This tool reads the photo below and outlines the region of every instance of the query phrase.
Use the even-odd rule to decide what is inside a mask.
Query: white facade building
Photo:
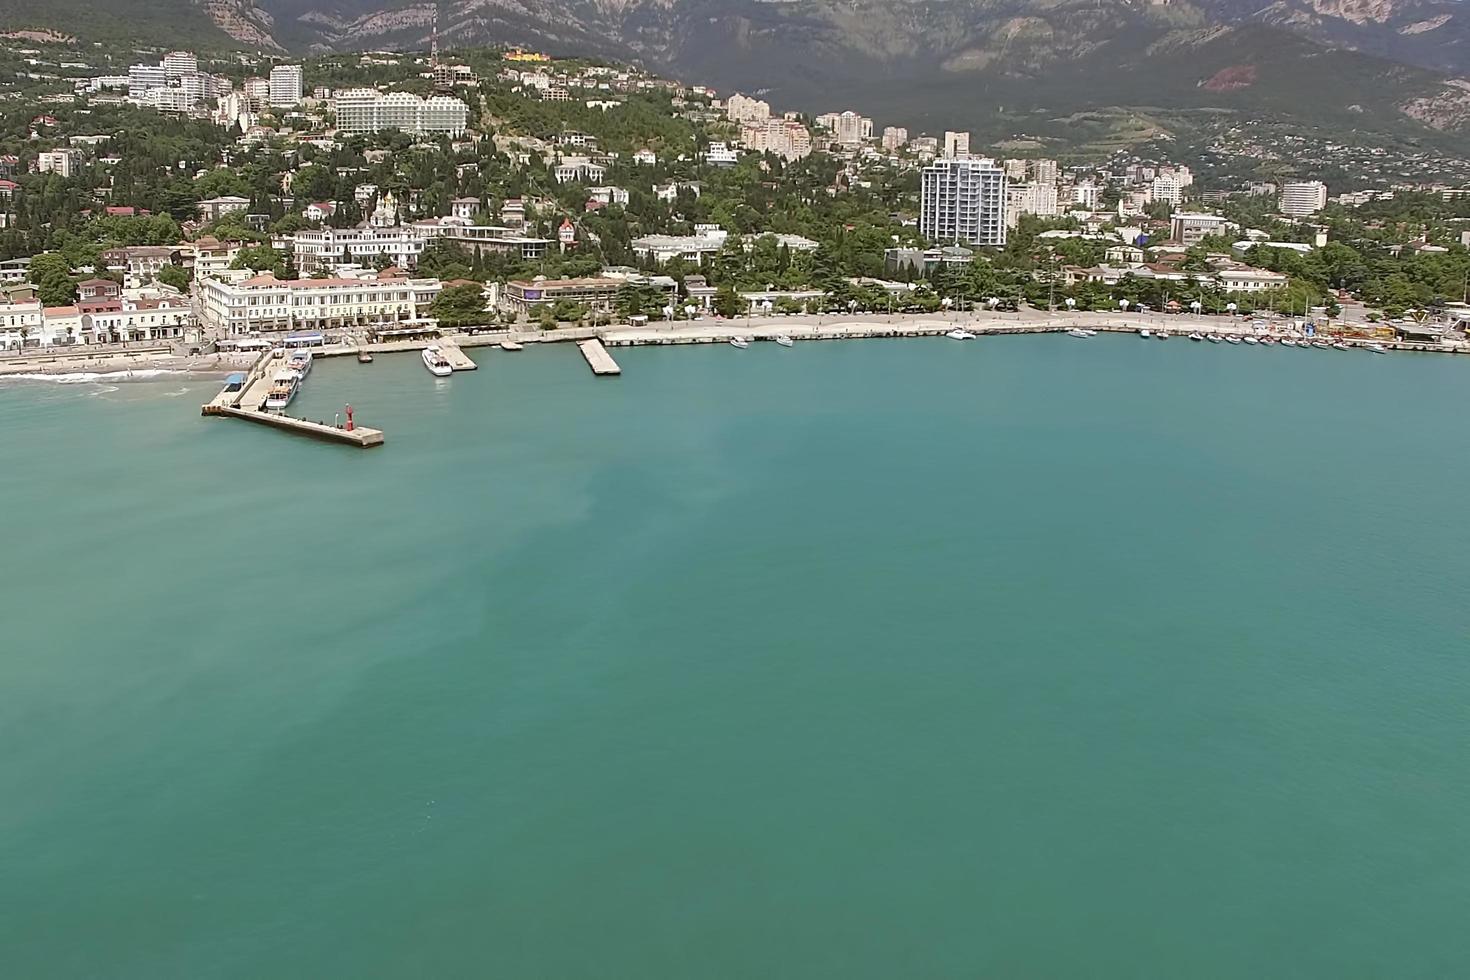
[[[303,86],[303,73],[301,65],[276,65],[271,70],[268,82],[269,104],[274,107],[289,107],[297,105],[302,100]]]
[[[394,129],[410,134],[445,133],[455,137],[465,132],[468,120],[468,106],[460,99],[447,96],[434,96],[426,100],[409,93],[397,92],[384,94],[372,89],[353,89],[338,92],[334,101],[338,130],[349,133],[366,133]]]
[[[979,245],[1002,247],[1006,242],[1006,180],[1004,172],[993,160],[985,158],[936,160],[922,170],[919,232],[935,242],[962,242]]]
[[[954,159],[968,157],[970,153],[970,132],[946,131],[944,135],[944,145],[943,156],[948,159]]]
[[[174,51],[166,54],[163,59],[161,65],[167,80],[175,80],[198,72],[198,65],[197,58],[193,53],[184,51]]]
[[[197,285],[203,325],[232,337],[260,332],[359,326],[383,326],[424,317],[441,288],[439,279],[393,278],[278,280],[270,274],[260,274],[237,284],[219,279],[205,279]]]
[[[1285,183],[1282,187],[1280,209],[1282,214],[1293,217],[1301,217],[1317,213],[1326,206],[1328,194],[1326,185],[1319,181]]]

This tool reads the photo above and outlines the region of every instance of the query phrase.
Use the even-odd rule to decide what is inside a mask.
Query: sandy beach
[[[184,355],[154,351],[130,352],[123,350],[90,357],[80,353],[36,352],[21,356],[0,358],[0,379],[33,380],[103,380],[112,381],[147,380],[163,375],[172,375],[212,379],[221,379],[232,372],[246,369],[258,355],[248,352],[199,355]]]

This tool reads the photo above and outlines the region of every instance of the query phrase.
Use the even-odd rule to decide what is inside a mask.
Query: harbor
[[[819,317],[710,319],[607,327],[570,327],[553,330],[502,330],[447,334],[369,343],[358,341],[326,344],[306,350],[266,349],[246,371],[231,375],[221,392],[202,407],[202,415],[242,419],[290,433],[358,447],[383,445],[383,430],[358,425],[346,408],[333,423],[291,417],[285,411],[316,359],[352,356],[367,366],[378,356],[418,352],[430,373],[441,380],[479,368],[465,349],[479,349],[496,355],[542,344],[573,343],[595,377],[618,377],[623,371],[608,348],[674,345],[725,344],[742,349],[759,342],[788,347],[804,342],[873,339],[939,339],[960,342],[1009,335],[1061,334],[1083,340],[1103,334],[1132,334],[1145,341],[1173,339],[1222,345],[1294,347],[1383,354],[1392,351],[1431,353],[1470,353],[1470,344],[1435,342],[1340,332],[1320,334],[1295,322],[1275,323],[1223,317],[1133,317],[1073,313],[1065,316],[1038,315],[922,317]],[[371,385],[371,368],[361,377]]]

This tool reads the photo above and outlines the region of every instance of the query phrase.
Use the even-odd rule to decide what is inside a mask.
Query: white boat
[[[1086,338],[1092,335],[1089,332],[1078,328],[1073,328],[1066,331],[1066,333],[1070,336],[1078,338]]]
[[[1258,338],[1252,335],[1247,335],[1243,337],[1243,342],[1250,345],[1255,345],[1259,344]]]
[[[511,352],[523,350],[523,344],[508,340],[503,342],[499,345],[501,350]]]
[[[1366,349],[1371,352],[1377,354],[1383,354],[1387,353],[1387,349],[1382,345],[1378,343],[1370,343],[1366,345]]]
[[[1211,333],[1213,334],[1207,335],[1207,340],[1212,343],[1216,343],[1217,344],[1221,342],[1221,338],[1219,335]]]
[[[277,371],[272,378],[272,384],[268,391],[263,406],[266,411],[282,411],[287,407],[298,391],[302,376],[296,371],[288,368]]]
[[[1330,349],[1330,344],[1323,340],[1320,340],[1312,342],[1311,346],[1321,349]]]
[[[729,339],[729,344],[740,349],[744,349],[748,347],[750,342],[745,337],[736,336]]]
[[[955,328],[945,334],[946,337],[956,340],[966,340],[975,339],[975,334],[961,328]]]
[[[422,353],[423,362],[429,371],[437,377],[447,377],[453,373],[453,369],[450,363],[442,354],[437,347],[431,346],[424,349]]]
[[[1155,339],[1162,340],[1167,340],[1169,337],[1168,331],[1160,330],[1153,334]]]
[[[794,343],[791,337],[782,334],[775,337],[775,342],[779,345],[785,347],[792,347]]]
[[[373,363],[374,358],[372,353],[361,349],[357,353],[357,362],[364,364]]]
[[[1280,343],[1284,346],[1295,347],[1297,342],[1293,339],[1289,337],[1282,337]]]
[[[1151,337],[1151,333],[1150,328],[1144,327],[1139,329],[1139,336],[1143,339],[1148,339]]]
[[[313,355],[309,352],[298,351],[290,353],[286,360],[286,370],[295,371],[299,377],[303,380],[310,371],[312,365]]]
[[[1204,336],[1198,332],[1194,332],[1188,335],[1188,339],[1192,341],[1199,342],[1204,341]]]
[[[1351,349],[1349,345],[1339,339],[1331,345],[1335,350],[1347,351]]]

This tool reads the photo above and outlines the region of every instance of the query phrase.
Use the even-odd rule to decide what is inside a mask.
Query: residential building
[[[76,151],[68,149],[57,149],[49,151],[43,151],[38,154],[36,162],[36,171],[42,173],[54,173],[66,178],[73,176],[79,169],[80,156]]]
[[[267,78],[253,77],[245,80],[242,87],[244,95],[248,101],[252,110],[259,110],[270,104],[270,82]]]
[[[113,280],[98,277],[85,280],[77,284],[77,303],[88,303],[105,302],[120,300],[122,292],[122,285]]]
[[[573,183],[594,184],[601,183],[606,173],[605,167],[584,156],[564,156],[553,170],[553,175],[558,183]]]
[[[239,254],[241,243],[235,242],[223,242],[209,235],[194,242],[193,277],[197,280],[218,276],[226,272]]]
[[[973,262],[974,252],[962,246],[950,245],[925,249],[903,247],[886,249],[884,257],[886,274],[901,274],[906,267],[913,273],[929,275],[942,266],[949,267],[967,266]]]
[[[349,133],[366,133],[394,129],[414,135],[441,133],[457,136],[467,131],[468,107],[461,99],[440,95],[426,99],[404,92],[380,93],[373,89],[359,88],[338,92],[334,101],[338,130]]]
[[[661,265],[675,259],[680,259],[698,263],[703,256],[717,254],[723,247],[727,237],[724,231],[692,235],[664,235],[658,234],[643,236],[632,240],[631,247],[638,254]]]
[[[328,220],[337,208],[334,202],[315,202],[306,206],[300,214],[306,221],[319,222]]]
[[[908,142],[908,132],[906,128],[889,126],[882,131],[881,142],[882,149],[890,153],[896,152]]]
[[[236,283],[221,279],[205,279],[196,286],[204,326],[229,336],[292,330],[337,328],[352,326],[390,328],[396,323],[425,318],[442,285],[438,279],[418,278],[342,278],[279,280],[267,272]]]
[[[1171,217],[1170,239],[1185,246],[1192,246],[1206,237],[1227,235],[1234,226],[1229,220],[1222,216],[1208,213],[1176,212]]]
[[[302,65],[274,65],[270,72],[268,84],[268,96],[270,105],[274,107],[291,107],[301,102],[303,90],[303,74]]]
[[[720,141],[710,142],[705,154],[705,159],[709,164],[717,166],[732,166],[738,161],[739,155],[737,150]]]
[[[1097,209],[1100,199],[1100,188],[1088,180],[1083,180],[1074,185],[1072,192],[1072,202],[1078,208],[1090,211]]]
[[[757,122],[748,122],[743,125],[740,141],[743,146],[755,152],[770,152],[789,161],[803,158],[811,152],[811,140],[809,131],[797,121],[782,119],[770,119]]]
[[[49,346],[54,340],[44,333],[44,320],[41,302],[33,298],[14,301],[0,300],[0,349],[19,349],[25,347]]]
[[[1033,181],[1021,184],[1008,185],[1006,214],[1009,227],[1015,227],[1021,214],[1031,214],[1039,216],[1053,216],[1057,214],[1057,189],[1055,184]]]
[[[142,279],[155,277],[167,265],[182,265],[182,254],[176,246],[126,246],[105,250],[101,256],[108,270],[123,272],[128,277]]]
[[[1003,161],[1002,167],[1008,182],[1019,183],[1026,180],[1028,169],[1027,160],[1018,158],[1010,158]]]
[[[851,110],[846,110],[840,113],[831,113],[818,117],[818,122],[831,130],[837,143],[847,145],[854,145],[871,138],[873,130],[873,122],[871,118],[865,117]]]
[[[1326,206],[1328,194],[1326,186],[1322,181],[1309,181],[1305,182],[1290,182],[1282,185],[1280,209],[1282,214],[1291,217],[1302,217],[1317,213]]]
[[[651,166],[657,164],[657,156],[655,152],[646,148],[636,150],[632,156],[633,162],[638,165],[642,165]]]
[[[962,131],[946,131],[944,135],[943,150],[943,156],[947,159],[956,159],[970,156],[970,133]]]
[[[725,111],[728,118],[735,122],[752,121],[765,121],[771,117],[771,107],[767,102],[749,97],[737,93],[730,96],[725,105]]]
[[[130,97],[138,97],[150,89],[164,87],[168,80],[164,67],[160,65],[140,65],[130,65],[127,86]]]
[[[1031,175],[1033,180],[1038,183],[1049,184],[1056,184],[1058,176],[1058,162],[1053,159],[1042,158],[1031,161]]]
[[[1152,180],[1150,187],[1151,196],[1153,201],[1166,203],[1172,206],[1178,205],[1183,197],[1184,185],[1178,175],[1161,173]]]
[[[166,80],[176,80],[188,75],[198,74],[198,65],[197,58],[192,52],[174,51],[166,54],[162,61],[161,66]]]
[[[404,269],[414,269],[426,242],[410,228],[400,227],[371,227],[302,229],[294,235],[293,249],[296,268],[304,275],[340,264],[373,265],[377,260],[386,259],[391,265]]]
[[[934,161],[922,170],[919,232],[934,241],[1004,247],[1006,240],[1006,178],[1003,170],[989,158],[956,158]]]
[[[221,196],[199,201],[197,207],[200,220],[206,222],[212,222],[228,214],[247,211],[250,202],[248,198],[237,196]]]

